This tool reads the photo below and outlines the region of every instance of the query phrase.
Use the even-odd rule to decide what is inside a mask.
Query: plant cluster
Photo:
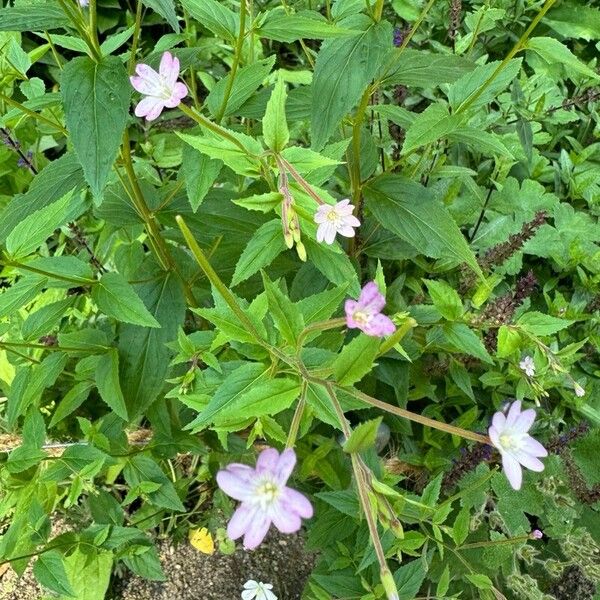
[[[581,0],[13,0],[0,10],[0,390],[0,560],[20,574],[32,563],[35,578],[56,597],[100,600],[113,597],[113,581],[127,569],[148,579],[164,579],[154,540],[164,535],[208,553],[256,549],[273,527],[285,534],[305,530],[307,548],[316,553],[316,566],[302,594],[304,600],[519,599],[593,599],[600,584],[600,438],[600,223],[599,9]],[[243,598],[281,597],[274,585],[250,579],[240,591]]]

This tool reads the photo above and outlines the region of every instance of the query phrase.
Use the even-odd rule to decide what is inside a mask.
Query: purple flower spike
[[[133,88],[145,96],[138,104],[135,109],[135,116],[144,117],[149,121],[156,119],[161,113],[164,108],[173,108],[179,105],[181,101],[187,94],[187,88],[184,83],[178,81],[180,66],[178,58],[172,56],[168,51],[162,55],[158,73],[148,65],[141,63],[136,66],[136,75],[129,78]]]
[[[358,301],[350,299],[346,300],[345,305],[347,328],[358,328],[366,334],[375,337],[383,337],[391,334],[397,329],[390,318],[382,314],[381,311],[385,305],[385,298],[379,291],[376,282],[369,282],[363,287]]]
[[[549,455],[544,447],[528,433],[536,417],[536,413],[534,409],[521,410],[521,401],[514,401],[506,414],[500,411],[495,413],[492,420],[492,424],[488,431],[492,444],[500,451],[504,472],[513,489],[520,490],[522,483],[522,466],[537,472],[543,471],[544,465],[538,458]]]
[[[234,540],[244,536],[243,544],[245,549],[254,549],[263,541],[272,523],[281,533],[293,533],[301,529],[301,518],[310,519],[313,514],[312,505],[306,497],[297,491],[285,485],[292,472],[296,462],[296,456],[293,449],[286,449],[280,454],[274,448],[267,448],[260,453],[254,469],[246,465],[235,463],[228,465],[225,469],[218,472],[216,477],[219,487],[229,496],[241,502],[228,524],[227,531],[228,537]]]

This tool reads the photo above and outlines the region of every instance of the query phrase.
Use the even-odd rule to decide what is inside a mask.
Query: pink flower
[[[228,524],[227,535],[234,540],[244,536],[243,544],[245,549],[254,549],[262,542],[272,522],[281,533],[293,533],[301,528],[301,518],[311,518],[313,514],[312,505],[306,497],[297,491],[285,485],[296,463],[296,456],[293,449],[286,449],[280,454],[274,448],[267,448],[260,453],[255,469],[243,464],[233,463],[217,473],[216,479],[219,486],[227,495],[241,502]]]
[[[392,334],[396,329],[394,324],[389,317],[380,313],[385,305],[385,297],[380,293],[376,283],[373,281],[366,284],[361,291],[358,301],[350,299],[347,299],[345,303],[346,323],[348,328],[358,328],[366,334],[375,337],[381,337]]]
[[[537,529],[536,529],[532,531],[530,535],[531,535],[532,539],[534,539],[538,540],[543,538],[543,533],[541,530]]]
[[[495,413],[492,420],[492,424],[488,431],[492,444],[500,451],[504,472],[513,489],[520,490],[522,482],[522,466],[537,472],[543,471],[544,466],[538,457],[544,457],[548,455],[546,449],[536,440],[527,433],[535,420],[536,412],[532,409],[521,411],[521,401],[514,401],[506,414],[500,411]]]
[[[314,221],[318,224],[317,237],[318,242],[325,242],[330,245],[334,243],[335,238],[338,233],[345,237],[354,237],[355,233],[354,228],[360,226],[360,222],[356,217],[352,215],[354,208],[349,199],[345,199],[334,205],[324,204],[319,206],[314,216]]]
[[[187,94],[187,89],[184,83],[178,81],[180,67],[178,58],[172,56],[169,52],[165,52],[162,56],[158,72],[143,63],[136,66],[136,76],[130,77],[131,84],[136,90],[146,96],[138,104],[135,109],[135,115],[139,117],[145,116],[147,121],[151,121],[157,118],[165,107],[170,108],[176,107]]]

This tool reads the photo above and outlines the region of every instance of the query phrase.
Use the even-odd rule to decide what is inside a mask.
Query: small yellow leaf
[[[189,541],[194,548],[203,553],[211,555],[214,553],[215,547],[211,533],[204,527],[200,529],[189,529]]]

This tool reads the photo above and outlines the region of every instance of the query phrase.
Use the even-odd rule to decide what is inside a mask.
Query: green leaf
[[[84,552],[77,547],[68,557],[64,558],[64,566],[77,600],[104,600],[109,585],[113,562],[113,552],[89,551]],[[62,596],[59,600],[65,600]]]
[[[304,241],[309,259],[318,270],[330,281],[337,286],[348,285],[348,293],[357,296],[360,291],[360,286],[355,268],[346,253],[336,252],[331,248],[318,243],[307,237]]]
[[[75,597],[75,592],[72,587],[66,572],[63,557],[57,550],[50,550],[39,555],[33,567],[33,573],[39,583],[54,592],[71,597]]]
[[[175,10],[174,0],[142,0],[143,4],[144,4],[156,12],[166,20],[176,33],[179,33],[180,29],[179,24]]]
[[[481,94],[480,90],[482,86],[491,79],[501,62],[495,61],[478,67],[460,78],[449,87],[448,94],[448,100],[454,112],[461,109],[463,104],[476,94],[480,94],[470,105],[471,111],[488,103],[496,98],[513,80],[518,74],[521,68],[522,59],[511,59],[486,87]]]
[[[246,151],[241,148],[230,140],[212,135],[196,136],[177,132],[178,136],[185,142],[212,159],[220,160],[238,174],[258,177],[261,167],[258,155],[262,152],[262,148],[258,142],[249,136],[228,130],[226,131],[241,142]]]
[[[129,82],[126,70],[120,58],[109,55],[97,62],[87,57],[78,57],[68,62],[62,72],[61,85],[65,114],[65,120],[75,152],[85,174],[85,178],[96,198],[101,195],[118,152],[128,116],[132,88]]]
[[[181,176],[185,184],[189,202],[194,212],[196,212],[209,191],[215,182],[221,171],[223,163],[219,160],[213,159],[202,153],[188,144],[183,144]]]
[[[382,422],[382,417],[379,418],[363,422],[356,426],[348,439],[344,442],[343,447],[344,452],[349,453],[355,453],[364,451],[375,446],[378,430]]]
[[[446,137],[460,126],[461,122],[461,116],[457,115],[450,115],[446,106],[440,103],[437,103],[429,105],[426,110],[418,114],[406,132],[406,137],[402,149],[403,155],[416,149]]]
[[[304,322],[302,314],[296,305],[290,301],[270,279],[263,271],[263,282],[267,297],[271,317],[277,329],[279,330],[283,337],[290,345],[294,346],[300,333],[304,328]]]
[[[234,199],[233,203],[246,209],[266,213],[273,211],[276,207],[280,205],[283,199],[283,195],[279,192],[268,192],[263,194],[257,194],[242,198]]]
[[[5,8],[0,9],[0,31],[28,32],[33,31],[40,31],[61,28],[65,28],[71,24],[64,11],[58,6],[53,6],[49,4],[36,4],[36,5]]]
[[[434,198],[429,190],[417,183],[395,175],[385,175],[376,179],[364,189],[368,208],[380,224],[414,247],[423,254],[435,258],[449,258],[461,263],[465,263],[482,277],[481,269],[472,250],[445,206]]]
[[[24,305],[32,301],[41,291],[47,285],[47,279],[36,276],[21,279],[15,284],[0,295],[0,318],[6,317],[13,314]]]
[[[352,385],[361,379],[372,370],[373,363],[377,356],[381,339],[361,334],[354,338],[349,344],[345,345],[341,352],[336,358],[332,366],[335,379],[339,385]]]
[[[279,152],[283,150],[287,144],[290,136],[285,113],[285,105],[287,96],[286,87],[282,77],[279,77],[274,87],[267,105],[265,115],[262,120],[264,141],[267,146],[275,152]]]
[[[181,3],[186,11],[204,27],[210,30],[217,36],[235,43],[235,41],[239,27],[238,23],[239,21],[238,16],[221,2],[214,0],[181,0]]]
[[[42,450],[33,446],[25,444],[14,449],[10,454],[6,463],[7,470],[11,473],[20,473],[38,464],[48,455]]]
[[[42,415],[37,407],[30,407],[24,420],[22,434],[25,445],[41,448],[45,442],[46,434],[44,419]]]
[[[171,352],[166,344],[176,339],[178,327],[183,324],[185,315],[185,300],[179,279],[172,273],[165,274],[160,268],[144,268],[139,277],[140,283],[134,287],[137,293],[161,328],[145,328],[133,325],[124,325],[120,327],[119,347],[122,374],[121,385],[127,404],[128,413],[131,419],[142,414],[159,395],[164,387],[169,368]]]
[[[458,319],[463,313],[463,308],[461,299],[457,291],[452,288],[445,282],[441,280],[425,280],[429,293],[434,304],[438,310],[447,320],[454,321]]]
[[[501,156],[513,159],[513,155],[496,135],[491,134],[484,130],[472,128],[467,126],[462,125],[448,134],[448,138],[455,142],[464,143],[476,152],[479,152],[486,156]]]
[[[427,573],[427,563],[422,559],[416,559],[403,565],[394,573],[394,577],[400,598],[408,600],[414,598],[418,593]]]
[[[282,157],[292,164],[299,173],[303,175],[309,175],[316,170],[329,167],[338,167],[336,166],[343,163],[339,160],[333,159],[308,148],[297,146],[291,146],[281,152]],[[325,152],[330,146],[329,146],[322,151]],[[342,142],[346,146],[346,142]]]
[[[465,323],[448,323],[443,328],[444,333],[448,341],[458,350],[480,359],[484,362],[493,364],[493,360],[485,348],[481,340],[474,331],[472,331]]]
[[[548,37],[535,37],[529,39],[526,43],[525,48],[535,51],[539,55],[547,62],[551,64],[559,63],[565,65],[567,76],[573,79],[572,74],[576,73],[588,78],[595,80],[599,80],[600,76],[592,69],[579,60],[566,46],[556,39]]]
[[[328,319],[340,308],[342,302],[347,296],[347,292],[348,284],[301,299],[297,304],[303,315],[306,325]]]
[[[287,15],[283,9],[276,9],[268,12],[266,18],[257,31],[258,36],[282,42],[290,43],[302,39],[324,39],[349,35],[356,32],[338,27],[329,23],[318,13],[314,11],[302,11]]]
[[[127,410],[119,379],[119,358],[117,350],[112,347],[109,351],[100,356],[96,367],[95,376],[96,384],[101,397],[108,406],[121,418],[126,421],[128,420]]]
[[[550,27],[561,36],[584,39],[587,41],[600,39],[600,10],[591,6],[586,6],[574,0],[561,3],[546,14],[544,18],[544,23]]]
[[[447,564],[438,582],[436,590],[436,596],[441,598],[445,597],[447,592],[449,588],[450,580],[450,574],[449,565]]]
[[[257,363],[245,363],[230,373],[212,397],[207,407],[198,416],[193,422],[186,426],[186,429],[193,429],[193,431],[198,431],[203,428],[212,423],[221,410],[229,405],[239,403],[244,396],[250,392],[253,388],[266,380],[268,373],[263,364]]]
[[[271,264],[275,257],[286,249],[282,231],[281,220],[275,219],[264,224],[256,230],[252,237],[245,247],[236,266],[231,282],[231,287],[235,286],[249,278],[261,269]]]
[[[477,588],[483,590],[489,590],[493,589],[493,584],[489,577],[483,574],[473,573],[475,574],[465,574],[464,577]]]
[[[85,181],[81,167],[74,153],[70,152],[51,162],[34,177],[28,191],[24,194],[15,196],[3,212],[0,221],[0,242],[4,242],[8,234],[22,221],[29,215],[51,204],[71,190],[77,190],[84,187]]]
[[[119,321],[145,327],[160,327],[160,324],[148,310],[131,285],[119,274],[115,272],[103,274],[98,283],[92,290],[92,298],[101,311]]]
[[[498,330],[497,354],[498,358],[506,358],[510,356],[519,349],[521,340],[520,333],[513,328],[503,325]]]
[[[66,315],[68,308],[73,305],[75,298],[71,296],[62,300],[48,304],[33,313],[30,313],[23,323],[21,330],[22,337],[26,340],[38,339],[43,335],[48,334],[59,322]]]
[[[73,194],[70,190],[63,197],[52,204],[44,207],[28,216],[15,227],[6,239],[6,248],[12,259],[18,259],[26,256],[39,248],[47,238],[51,236],[55,230],[80,216],[85,211],[85,205],[81,196],[73,199]]]
[[[311,132],[313,146],[317,151],[325,145],[342,119],[358,102],[366,87],[374,77],[389,49],[392,33],[390,24],[385,20],[375,24],[365,15],[357,15],[342,23],[350,28],[363,30],[360,34],[325,41],[322,45],[316,61],[313,83]]]
[[[58,423],[79,408],[87,398],[90,392],[94,388],[94,383],[90,381],[83,381],[74,385],[64,396],[58,405],[53,415],[49,425],[50,429]]]
[[[275,62],[275,54],[273,56],[242,68],[238,69],[235,75],[234,82],[224,111],[222,116],[227,116],[233,113],[249,98],[253,95],[267,77],[271,71]],[[207,98],[206,103],[211,113],[215,116],[220,115],[221,109],[230,80],[233,74],[229,73],[226,77],[222,78],[218,82],[213,88]]]
[[[470,61],[460,56],[449,54],[436,54],[420,50],[405,48],[399,60],[395,61],[395,69],[386,76],[384,80],[386,84],[399,84],[411,87],[429,88],[443,84],[453,83],[464,75],[472,71],[475,65]]]
[[[171,510],[181,512],[186,511],[172,483],[159,466],[153,459],[148,456],[137,454],[128,459],[123,471],[123,474],[129,486],[136,487],[145,482],[159,483],[159,487],[154,491],[148,493],[148,497],[151,503],[157,506]]]
[[[562,319],[536,311],[532,311],[524,314],[518,319],[517,324],[525,330],[535,335],[542,336],[552,335],[574,323],[573,320]]]

